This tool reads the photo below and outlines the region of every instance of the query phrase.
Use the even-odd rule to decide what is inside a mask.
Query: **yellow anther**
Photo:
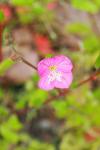
[[[56,66],[54,65],[52,66],[51,66],[48,68],[52,71],[55,71],[56,70]]]

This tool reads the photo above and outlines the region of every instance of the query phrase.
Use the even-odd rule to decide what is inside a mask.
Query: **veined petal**
[[[67,73],[71,72],[72,68],[73,68],[72,64],[67,64],[64,62],[58,65],[60,66],[57,66],[57,71],[60,72],[58,71],[65,73]]]
[[[71,72],[67,73],[63,73],[61,80],[62,81],[55,80],[55,84],[54,82],[56,88],[60,88],[64,89],[65,88],[69,88],[69,87],[72,82],[73,77]]]
[[[38,84],[39,88],[46,90],[51,90],[55,87],[54,86],[53,82],[49,82],[48,75],[44,75],[46,76],[42,76],[40,79],[39,83]]]
[[[59,64],[63,62],[64,61],[66,61],[67,64],[70,64],[71,62],[71,60],[67,57],[63,55],[58,55],[60,56],[55,56],[54,59],[56,64]]]
[[[45,73],[46,75],[49,70],[49,66],[53,65],[54,63],[54,59],[52,58],[46,58],[42,60],[38,63],[38,67],[36,68],[38,68],[38,72],[40,76],[44,75]]]
[[[71,61],[68,57],[61,55],[62,56],[58,56],[54,57],[55,61],[55,62],[57,65],[57,70],[65,73],[70,72],[72,70],[73,66]]]

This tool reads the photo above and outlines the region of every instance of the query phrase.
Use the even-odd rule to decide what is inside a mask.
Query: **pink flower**
[[[42,89],[46,90],[50,90],[54,88],[62,88],[60,89],[68,88],[70,85],[72,81],[73,76],[72,75],[72,70],[73,66],[70,59],[67,57],[62,55],[60,56],[56,56],[52,58],[46,58],[42,60],[38,63],[38,72],[40,76],[39,87]]]

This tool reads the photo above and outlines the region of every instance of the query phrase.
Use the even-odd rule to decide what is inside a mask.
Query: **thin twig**
[[[36,70],[37,70],[37,67],[32,64],[23,57],[21,53],[17,52],[14,48],[15,55],[14,53],[10,58],[14,61],[21,61],[30,67]]]
[[[98,75],[100,75],[100,71],[96,71],[98,72],[93,73],[91,76],[86,79],[79,82],[76,87],[77,88],[90,81],[96,80]]]
[[[20,52],[17,51],[14,45],[14,40],[12,32],[10,31],[9,37],[10,35],[9,40],[9,44],[11,48],[11,49],[14,54],[12,54],[10,58],[14,61],[20,61],[24,63],[34,69],[37,70],[37,67],[32,64],[25,59]]]
[[[21,59],[23,62],[24,63],[29,66],[36,70],[37,70],[37,67],[27,61],[25,58],[21,57]]]

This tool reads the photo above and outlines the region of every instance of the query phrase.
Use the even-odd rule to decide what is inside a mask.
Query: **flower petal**
[[[61,81],[59,81],[55,80],[55,87],[58,88],[64,89],[65,88],[69,88],[69,87],[72,82],[73,77],[71,72],[67,73],[63,73],[63,75],[61,79]]]
[[[56,63],[59,64],[63,62],[61,61],[66,61],[68,65],[69,64],[71,63],[71,60],[67,57],[63,55],[58,55],[60,56],[55,56],[54,58]]]
[[[54,58],[46,58],[42,60],[38,63],[38,67],[36,68],[38,68],[38,72],[40,76],[44,76],[43,75],[48,73],[49,69],[49,65],[50,66],[54,64]]]
[[[61,55],[62,56],[58,56],[54,57],[55,61],[55,62],[57,65],[57,70],[62,72],[63,71],[65,73],[70,72],[72,70],[73,66],[71,61],[68,57]]]
[[[40,80],[38,84],[39,88],[46,90],[50,90],[54,88],[54,83],[53,82],[49,82],[48,77],[46,74],[44,77],[43,75],[40,79]]]

